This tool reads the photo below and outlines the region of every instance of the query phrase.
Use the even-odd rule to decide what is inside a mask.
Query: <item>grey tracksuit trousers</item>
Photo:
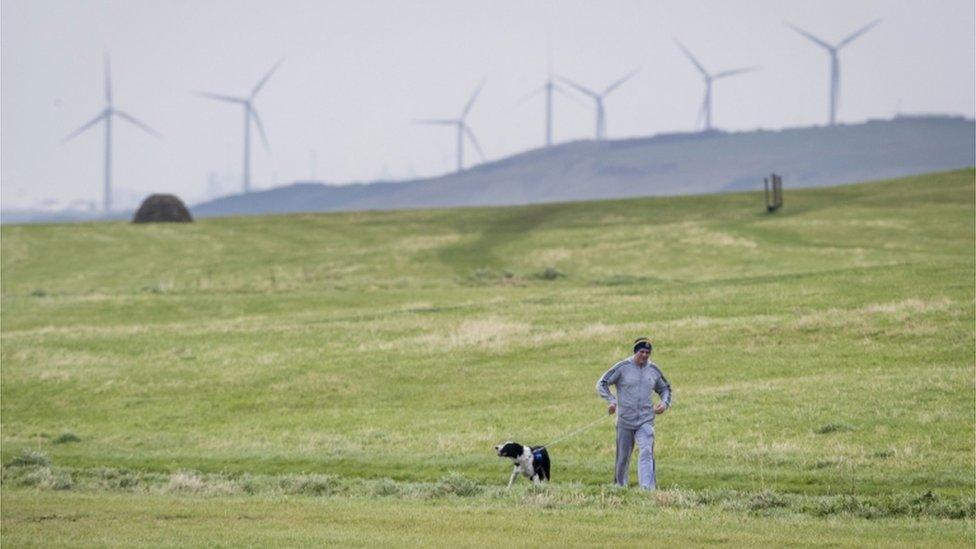
[[[615,484],[626,487],[629,479],[629,466],[635,442],[638,448],[638,479],[641,489],[652,490],[656,489],[656,482],[654,452],[654,429],[652,423],[645,423],[636,428],[632,428],[618,423],[617,428],[616,445]]]

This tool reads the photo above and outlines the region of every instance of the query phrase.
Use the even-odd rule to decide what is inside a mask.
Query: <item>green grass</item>
[[[453,499],[435,502],[390,500],[382,498],[297,498],[239,497],[207,498],[165,495],[129,496],[17,491],[3,494],[4,519],[2,532],[5,545],[18,546],[40,543],[51,546],[78,545],[80,540],[94,546],[188,546],[227,547],[254,546],[442,546],[483,547],[486,540],[499,539],[527,545],[577,546],[648,545],[666,543],[670,546],[700,546],[709,544],[794,546],[915,547],[937,540],[943,545],[965,546],[971,537],[971,523],[964,521],[865,519],[827,520],[797,515],[775,518],[710,509],[685,509],[655,506],[621,507],[611,502],[586,507],[540,508],[536,499],[527,495],[524,503],[488,505]]]
[[[972,543],[976,463],[974,309],[976,193],[973,169],[885,182],[786,193],[786,208],[768,216],[757,193],[493,208],[216,219],[185,225],[94,224],[2,227],[0,395],[4,543],[187,544],[357,543],[474,544],[490,524],[499,532],[541,535],[540,544],[635,542],[650,529],[617,529],[650,513],[655,528],[682,542],[879,544],[894,540],[904,544]],[[552,492],[499,492],[509,469],[490,448],[505,439],[545,443],[606,413],[593,384],[639,334],[652,337],[657,361],[674,386],[674,407],[657,421],[659,496],[625,495],[617,508],[600,499],[612,477],[613,435],[610,421],[554,447]],[[180,474],[218,489],[188,494],[168,489]],[[436,492],[447,477],[477,492],[464,497]],[[110,537],[120,521],[137,526],[116,542]],[[172,523],[154,517],[178,510],[189,517]],[[311,524],[304,517],[322,514],[345,518]],[[45,457],[50,463],[16,464],[27,455]],[[391,527],[367,525],[374,516],[388,516]],[[282,488],[311,481],[314,493]],[[321,481],[343,489],[315,494]]]

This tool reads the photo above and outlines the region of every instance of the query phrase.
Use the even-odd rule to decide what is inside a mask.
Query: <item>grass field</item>
[[[477,545],[506,534],[534,545],[677,544],[960,545],[976,544],[976,365],[974,361],[976,171],[965,170],[886,182],[787,192],[785,210],[768,216],[757,193],[495,208],[214,219],[181,226],[110,223],[2,227],[0,413],[2,417],[2,538],[4,545],[190,545],[349,544]],[[656,442],[660,491],[650,494],[612,488],[613,430],[611,420],[553,447],[553,485],[504,490],[510,468],[491,452],[500,440],[545,443],[606,413],[594,382],[642,334],[655,340],[654,358],[674,386],[673,408],[658,419]]]

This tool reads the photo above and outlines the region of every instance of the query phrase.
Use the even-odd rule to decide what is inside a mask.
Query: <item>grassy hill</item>
[[[787,188],[836,185],[972,167],[976,162],[976,125],[973,120],[956,117],[920,116],[825,127],[792,128],[777,131],[759,130],[730,133],[719,131],[661,135],[621,140],[571,142],[544,149],[538,149],[477,165],[464,171],[424,180],[336,186],[304,183],[222,198],[191,207],[196,217],[322,211],[384,210],[414,208],[507,205],[753,190],[761,189],[763,178],[773,171],[783,176]]]
[[[768,216],[757,192],[515,207],[223,218],[182,225],[93,224],[2,227],[0,387],[3,535],[5,542],[188,544],[355,543],[474,544],[482,536],[512,534],[551,544],[643,543],[650,531],[683,543],[973,544],[974,510],[974,210],[973,169],[861,185],[787,192],[785,209]],[[610,421],[552,447],[554,484],[548,488],[503,490],[510,467],[492,455],[491,445],[509,439],[545,443],[606,413],[593,384],[639,334],[655,340],[654,357],[674,386],[674,407],[657,424],[659,492],[651,496],[612,488],[613,435]]]

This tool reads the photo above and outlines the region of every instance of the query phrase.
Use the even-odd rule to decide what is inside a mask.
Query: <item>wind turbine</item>
[[[146,132],[158,138],[159,134],[149,126],[121,110],[115,109],[112,98],[110,68],[109,55],[105,54],[105,90],[106,108],[93,119],[65,137],[61,143],[66,143],[84,132],[101,121],[105,122],[104,180],[103,199],[103,209],[105,214],[110,213],[112,204],[112,119],[113,115],[125,120]]]
[[[588,96],[594,100],[596,108],[596,140],[601,140],[605,138],[606,131],[605,114],[605,109],[603,101],[605,97],[635,75],[641,69],[637,68],[606,87],[601,94],[589,89],[562,76],[556,77],[577,90],[581,93]]]
[[[838,54],[839,50],[881,22],[880,18],[863,27],[833,46],[808,32],[788,22],[786,24],[802,35],[826,49],[830,56],[830,87],[829,92],[830,100],[829,123],[832,127],[836,122],[836,110],[839,99],[840,71]]]
[[[699,114],[699,119],[704,116],[705,126],[705,131],[712,130],[712,85],[713,81],[735,75],[756,70],[759,68],[757,66],[728,70],[712,74],[707,71],[703,66],[690,52],[684,45],[676,41],[676,43],[702,75],[705,83],[705,94]]]
[[[546,148],[551,147],[553,141],[552,137],[553,121],[553,91],[558,92],[562,94],[566,97],[575,101],[580,101],[574,96],[565,91],[565,89],[555,83],[552,68],[551,53],[547,60],[548,69],[546,82],[541,86],[533,90],[518,103],[520,104],[530,99],[540,92],[545,92],[546,101],[545,104],[545,138]]]
[[[239,97],[202,92],[194,92],[199,96],[220,101],[241,104],[244,108],[243,171],[243,193],[250,193],[250,129],[252,118],[261,136],[266,151],[270,150],[265,132],[259,116],[253,104],[254,98],[281,64],[283,60],[279,60],[258,82],[247,97]]]
[[[464,120],[470,111],[476,99],[484,85],[483,81],[476,89],[465,106],[459,118],[455,119],[427,119],[417,120],[416,122],[422,124],[456,126],[457,130],[457,172],[463,171],[463,151],[464,137],[467,136],[481,157],[484,162],[485,156],[472,130]]]

